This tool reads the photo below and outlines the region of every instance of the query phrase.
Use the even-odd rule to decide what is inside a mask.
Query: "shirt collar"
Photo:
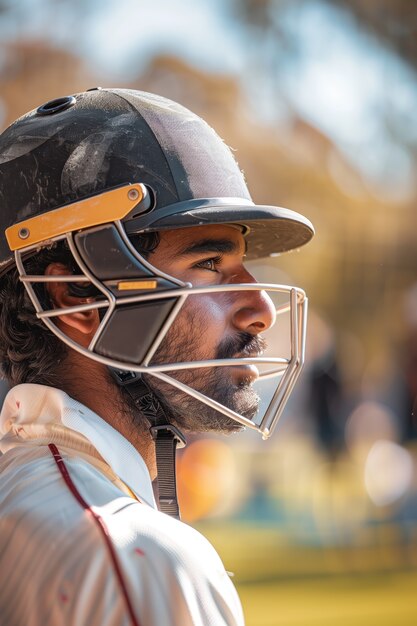
[[[20,429],[31,430],[24,428],[36,425],[41,427],[45,437],[49,427],[59,425],[70,431],[75,431],[87,439],[111,468],[116,475],[135,493],[139,499],[153,508],[157,508],[148,469],[142,457],[129,441],[109,424],[95,413],[59,389],[35,384],[21,384],[12,388],[6,396],[0,416],[0,435],[3,439],[12,431],[18,438]]]

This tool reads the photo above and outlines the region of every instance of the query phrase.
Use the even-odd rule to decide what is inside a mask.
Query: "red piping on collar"
[[[47,445],[67,486],[75,498],[88,515],[91,517],[99,529],[107,547],[122,593],[125,599],[127,610],[131,620],[132,626],[141,626],[134,612],[122,571],[121,567],[119,562],[106,525],[103,519],[82,497],[71,478],[64,461],[59,452],[57,447],[53,444]]]

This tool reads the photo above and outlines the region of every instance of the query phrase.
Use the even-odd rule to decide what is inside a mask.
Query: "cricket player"
[[[2,373],[11,386],[0,415],[0,620],[4,626],[241,626],[244,621],[238,596],[215,550],[198,532],[180,521],[175,482],[175,455],[188,433],[229,433],[250,427],[266,438],[270,435],[301,369],[304,357],[306,298],[301,288],[257,283],[244,263],[297,248],[308,242],[315,231],[308,219],[291,210],[254,204],[232,152],[203,120],[180,105],[156,95],[130,90],[96,88],[48,102],[18,119],[0,137],[0,360]],[[266,356],[264,335],[283,311],[289,313],[289,356]],[[273,383],[273,392],[262,417],[255,385],[263,377]],[[286,300],[279,308],[273,302],[274,293]]]

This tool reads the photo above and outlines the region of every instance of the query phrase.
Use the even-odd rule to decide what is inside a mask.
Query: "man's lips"
[[[245,378],[250,380],[250,382],[253,382],[259,378],[259,371],[255,364],[239,363],[232,367],[234,371],[237,375],[241,371]],[[233,358],[237,359],[248,358],[252,358],[261,357],[262,353],[257,352],[255,353],[240,353]]]
[[[249,378],[251,382],[253,382],[259,378],[259,372],[258,368],[254,365],[243,364],[243,365],[236,367],[240,370],[245,373],[245,378]]]

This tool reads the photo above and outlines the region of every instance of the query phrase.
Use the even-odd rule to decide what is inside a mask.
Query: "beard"
[[[195,360],[223,359],[234,358],[238,354],[242,356],[260,352],[267,346],[261,337],[238,331],[233,337],[229,337],[220,342],[214,356],[196,350],[196,345],[202,346],[201,339],[204,335],[203,328],[190,332],[186,332],[200,327],[188,312],[187,324],[175,324],[168,332],[152,359],[152,365],[168,363],[177,363]],[[169,421],[180,429],[189,432],[215,432],[225,434],[242,430],[244,427],[236,421],[183,391],[146,373],[143,377],[147,385],[159,400]],[[240,375],[238,381],[234,367],[214,367],[189,369],[165,373],[247,418],[251,419],[256,415],[259,405],[259,398],[253,387],[251,377]]]

